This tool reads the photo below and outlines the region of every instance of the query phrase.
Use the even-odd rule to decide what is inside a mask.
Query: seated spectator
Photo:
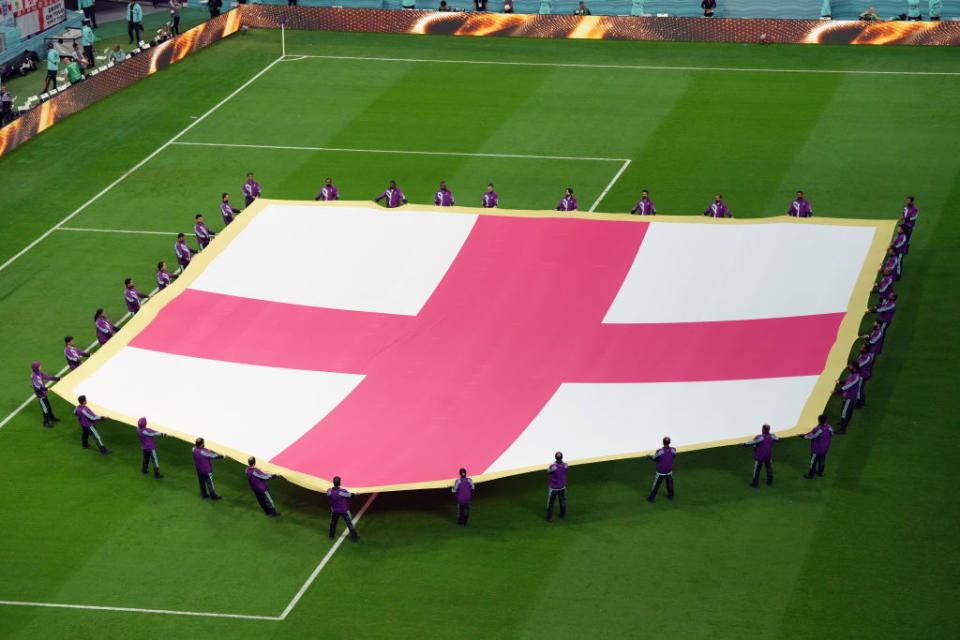
[[[586,8],[584,1],[579,1],[579,7],[574,11],[574,15],[580,16],[584,16],[591,15],[590,9]]]
[[[514,13],[513,0],[504,0],[503,12],[509,14]]]
[[[89,62],[82,53],[78,44],[74,42],[73,47],[73,52],[71,57],[77,62],[80,67],[81,71],[92,64],[90,60]]]
[[[716,0],[702,0],[701,5],[704,11],[704,17],[713,17],[716,6]]]
[[[474,0],[475,11],[480,12],[487,12],[487,0]]]
[[[448,12],[452,11],[448,4],[447,4],[446,0],[441,0],[440,5],[438,9],[438,11],[443,12]]]
[[[876,21],[880,19],[876,13],[874,7],[870,6],[868,10],[860,14],[859,15],[859,20],[864,21]]]

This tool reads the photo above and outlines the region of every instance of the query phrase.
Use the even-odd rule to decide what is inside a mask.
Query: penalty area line
[[[204,617],[243,619],[256,620],[278,621],[282,619],[275,616],[264,616],[243,614],[185,611],[161,609],[104,606],[37,602],[0,600],[0,605],[72,609],[92,610],[122,612]]]
[[[56,231],[87,232],[112,233],[137,234],[173,236],[179,235],[176,232],[166,232],[156,231],[136,230],[114,229],[83,228],[73,227],[57,227]]]
[[[593,212],[599,204],[629,166],[632,160],[625,160],[624,163],[619,170],[591,206],[588,212]]]

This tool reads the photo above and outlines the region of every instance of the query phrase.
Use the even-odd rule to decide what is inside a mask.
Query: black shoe
[[[51,417],[52,422],[59,422],[60,420],[60,419],[55,417]]]
[[[89,443],[81,446],[83,447],[81,448],[85,449],[89,449],[90,447]]]
[[[358,535],[355,535],[351,536],[351,541],[355,543],[358,542]]]
[[[545,516],[545,521],[548,522],[552,522],[552,517],[548,516],[546,518]]]
[[[759,486],[758,482],[751,481],[748,485],[754,488],[758,488]]]
[[[814,475],[812,473],[808,473],[803,475],[803,477],[807,479],[813,479],[814,477]]]
[[[648,498],[646,500],[651,503],[655,503],[655,498],[651,496],[648,496]]]
[[[334,535],[329,535],[329,539],[331,540],[334,540]]]
[[[208,494],[204,493],[202,493],[201,496],[202,499],[207,499],[209,497]]]
[[[109,455],[113,452],[105,447],[100,450],[101,455]]]
[[[220,500],[223,498],[217,494],[213,493],[210,494],[210,499],[215,501]]]
[[[155,471],[154,476],[156,479],[160,479],[164,477],[163,475],[158,472],[156,472]]]
[[[142,469],[141,473],[145,475],[149,472],[148,471],[145,467],[144,469]]]
[[[53,428],[53,425],[48,422],[44,422],[43,425],[43,427],[48,428]]]
[[[674,495],[672,494],[668,494],[667,497],[669,500],[673,500],[674,499]]]
[[[822,472],[817,472],[817,476],[822,477],[823,477],[824,473]]]
[[[279,517],[282,515],[279,513],[274,511],[268,514],[268,517],[275,518]]]
[[[767,484],[768,486],[772,486],[773,484],[773,478],[769,478],[768,480],[767,478]]]
[[[846,431],[846,427],[838,429],[836,433],[839,435],[845,435]]]
[[[559,514],[559,518],[565,520],[565,513],[561,514]]]

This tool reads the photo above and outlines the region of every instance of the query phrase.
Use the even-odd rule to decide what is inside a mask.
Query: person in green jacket
[[[56,80],[60,62],[60,55],[57,51],[52,43],[48,44],[47,61],[47,72],[44,92],[48,91],[51,81],[53,84],[53,89],[57,88]]]
[[[96,67],[95,57],[95,53],[93,45],[96,39],[89,19],[83,19],[82,36],[83,53],[89,67]]]
[[[97,28],[97,26],[94,8],[94,0],[79,0],[78,6],[82,11],[86,19],[89,20],[93,28]]]
[[[590,10],[586,7],[584,2],[581,1],[578,8],[574,11],[574,15],[579,16],[586,16],[591,15]]]
[[[82,80],[84,76],[81,70],[78,62],[75,58],[67,56],[64,59],[66,63],[65,67],[70,83],[74,84]]]
[[[140,39],[140,33],[143,29],[142,18],[142,8],[136,0],[130,0],[126,12],[126,16],[128,25],[129,44],[139,43]]]

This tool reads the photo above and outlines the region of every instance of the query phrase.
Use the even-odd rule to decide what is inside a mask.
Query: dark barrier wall
[[[241,24],[255,27],[280,28],[282,19],[292,29],[447,35],[678,41],[757,42],[763,34],[768,42],[785,43],[960,45],[960,22],[861,22],[759,19],[649,18],[630,17],[479,13],[450,13],[256,5],[241,5],[235,9],[114,67],[80,82],[26,113],[0,131],[0,157],[55,123],[100,99],[183,58],[189,54],[238,30]]]
[[[283,15],[288,28],[298,29],[394,33],[561,38],[735,42],[757,42],[764,33],[768,42],[792,43],[946,45],[960,45],[960,22],[877,22],[759,19],[651,18],[619,16],[589,16],[485,13],[451,13],[306,7],[286,7],[271,5],[241,5],[243,23],[255,27],[279,28]]]
[[[182,59],[191,53],[237,31],[240,24],[240,14],[236,11],[231,11],[204,23],[174,38],[149,49],[130,59],[72,86],[31,110],[0,130],[0,157],[59,121],[122,88]]]

